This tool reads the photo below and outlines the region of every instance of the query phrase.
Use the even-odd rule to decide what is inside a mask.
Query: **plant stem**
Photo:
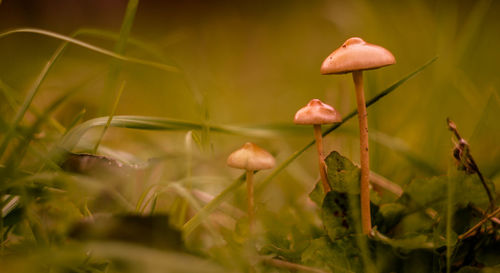
[[[124,81],[120,87],[118,91],[118,93],[114,103],[105,126],[104,127],[92,151],[93,154],[96,154],[99,146],[106,132],[110,125],[114,115],[125,86],[126,82]]]
[[[320,124],[314,124],[314,135],[318,153],[319,169],[321,179],[323,187],[325,193],[326,193],[332,190],[328,182],[326,168],[326,164],[324,160],[323,151],[322,133]]]
[[[0,33],[0,39],[6,36],[19,33],[32,33],[50,37],[57,39],[62,40],[67,42],[90,50],[123,61],[157,68],[166,72],[181,73],[181,71],[176,67],[169,65],[152,61],[145,60],[137,58],[129,57],[104,49],[68,36],[63,35],[53,32],[40,29],[32,28],[19,28]],[[51,61],[50,60],[47,65],[51,65]],[[47,69],[45,66],[43,72]]]
[[[487,215],[487,213],[485,211],[478,207],[474,205],[470,204],[469,206],[474,210],[479,213],[483,215]],[[500,219],[496,217],[491,217],[490,220],[492,223],[496,223],[494,224],[500,225]]]
[[[125,13],[120,30],[119,36],[116,44],[114,50],[115,53],[123,55],[125,52],[126,47],[137,10],[137,7],[139,3],[139,0],[129,0],[126,9]],[[107,80],[105,83],[104,91],[102,95],[102,99],[100,111],[101,116],[110,110],[108,108],[111,103],[113,95],[115,90],[118,85],[118,78],[121,72],[122,68],[122,63],[117,61],[118,60],[113,60],[110,65]]]
[[[458,236],[458,240],[462,240],[468,237],[476,230],[487,221],[493,217],[500,213],[500,208],[498,208],[490,214],[485,217],[479,222],[462,235]]]
[[[363,80],[363,71],[354,71],[352,74],[354,82],[357,101],[358,116],[360,131],[360,152],[361,174],[360,193],[361,191],[361,208],[362,228],[363,234],[370,234],[371,228],[370,202],[369,189],[369,151],[368,132],[367,113],[364,95]]]
[[[250,234],[252,234],[254,230],[255,223],[254,210],[254,195],[253,178],[254,172],[251,170],[247,170],[246,174],[247,194],[247,205],[249,222],[249,226]]]
[[[486,183],[486,182],[483,176],[473,158],[472,155],[468,154],[470,162],[471,162],[472,166],[474,166],[475,171],[479,178],[482,184],[482,185],[486,192],[489,199],[490,205],[489,210],[493,210],[496,208],[495,199],[492,194],[490,189]]]
[[[186,236],[188,236],[207,216],[225,200],[237,189],[244,183],[246,175],[242,175],[236,179],[233,183],[228,186],[221,192],[212,200],[197,212],[189,221],[185,223],[182,229]]]
[[[459,161],[467,168],[471,171],[477,174],[488,197],[490,204],[490,206],[486,212],[490,209],[492,211],[496,209],[495,199],[485,180],[478,166],[472,156],[470,152],[469,144],[466,140],[462,138],[458,131],[456,124],[449,118],[447,118],[448,127],[450,131],[452,131],[459,143],[457,147],[458,147],[460,151],[460,155],[463,154],[465,155],[465,158],[458,158]]]

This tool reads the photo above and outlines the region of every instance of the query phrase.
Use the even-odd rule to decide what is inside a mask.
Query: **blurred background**
[[[355,109],[355,97],[350,75],[320,75],[319,68],[323,60],[349,37],[358,36],[368,42],[380,45],[392,51],[398,61],[396,65],[365,72],[366,97],[370,98],[436,56],[438,61],[368,109],[371,138],[371,163],[373,171],[399,184],[405,184],[417,177],[445,174],[453,164],[451,134],[446,127],[446,117],[452,117],[464,137],[471,144],[472,153],[485,176],[496,181],[500,180],[500,95],[498,71],[500,32],[500,1],[362,1],[201,1],[162,1],[144,0],[139,2],[130,38],[143,42],[143,47],[131,44],[126,45],[125,55],[174,65],[183,69],[185,77],[142,65],[123,63],[118,80],[127,82],[115,114],[156,116],[227,125],[266,125],[291,127],[295,112],[313,98],[318,98],[331,105],[344,115]],[[86,108],[85,120],[109,114],[116,91],[107,84],[109,66],[116,62],[108,57],[71,44],[49,73],[33,104],[42,109],[61,94],[75,88],[80,90],[56,112],[55,118],[67,126],[77,113]],[[127,2],[123,0],[57,0],[47,1],[25,0],[3,0],[0,6],[0,31],[28,26],[68,35],[84,27],[119,33]],[[24,33],[0,38],[0,79],[14,90],[18,99],[22,99],[44,65],[62,41],[34,34]],[[208,150],[202,152],[193,169],[194,174],[224,175],[232,179],[240,174],[224,166],[227,155],[247,141],[254,141],[274,154],[280,162],[312,139],[312,128],[300,128],[278,137],[256,138],[210,133]],[[181,153],[186,132],[155,132],[111,128],[103,140],[104,147],[130,154],[139,160],[165,156],[172,156],[172,174],[179,170],[173,167],[185,165]],[[312,189],[317,173],[315,154],[311,148],[272,183],[283,188],[298,185],[298,192]],[[357,119],[353,118],[325,139],[326,151],[336,150],[359,163]],[[82,34],[78,39],[112,50],[115,42]],[[12,120],[13,112],[2,101],[0,111],[5,120]],[[99,135],[93,131],[84,136],[91,142]]]

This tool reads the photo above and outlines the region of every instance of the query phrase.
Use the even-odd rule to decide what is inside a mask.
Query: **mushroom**
[[[324,161],[323,152],[321,125],[340,122],[342,121],[340,114],[331,106],[322,102],[320,99],[312,99],[307,105],[296,112],[294,119],[294,124],[313,125],[318,155],[319,167],[320,175],[324,191],[328,193],[331,189],[327,179],[326,165]]]
[[[251,233],[255,224],[254,215],[253,182],[253,177],[254,171],[273,168],[275,165],[275,160],[272,155],[262,148],[253,143],[247,142],[239,149],[230,154],[227,160],[227,165],[231,167],[246,170],[247,197],[249,224]]]
[[[369,190],[369,152],[368,133],[367,114],[363,86],[363,70],[374,69],[394,64],[396,62],[394,56],[386,49],[377,45],[367,43],[360,38],[355,37],[349,39],[339,48],[330,54],[323,62],[320,70],[321,74],[342,74],[352,72],[356,93],[359,124],[360,130],[360,150],[361,172],[361,204],[362,228],[364,234],[369,234],[371,230],[370,201]]]

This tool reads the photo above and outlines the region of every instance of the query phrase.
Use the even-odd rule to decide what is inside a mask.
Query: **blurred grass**
[[[114,52],[118,54],[123,54],[125,50],[137,10],[137,8],[139,1],[137,0],[131,0],[133,1],[128,1],[125,13],[120,30],[119,36],[114,49]],[[105,114],[109,109],[109,105],[111,105],[112,98],[116,89],[119,75],[121,71],[121,63],[114,60],[111,64],[108,73],[105,90],[106,95],[102,97],[101,111],[101,115]]]
[[[25,158],[3,159],[1,173],[15,164],[17,175],[11,182],[23,181],[23,176],[47,170],[36,163],[53,164],[48,156],[60,140],[66,149],[90,147],[100,135],[95,128],[110,120],[111,127],[168,130],[143,132],[110,128],[103,137],[99,152],[147,163],[145,168],[120,183],[110,182],[104,186],[121,205],[116,211],[131,210],[134,204],[145,204],[140,209],[163,212],[171,205],[168,198],[182,196],[194,207],[196,203],[186,192],[175,195],[169,192],[154,191],[150,201],[142,201],[153,185],[183,180],[187,177],[210,176],[222,177],[221,182],[196,185],[208,193],[233,192],[242,181],[231,182],[241,173],[225,167],[225,157],[236,147],[247,141],[255,141],[273,153],[279,162],[286,162],[289,151],[299,151],[310,138],[310,130],[292,125],[293,113],[312,98],[319,98],[332,105],[349,118],[355,103],[350,76],[321,76],[318,71],[322,60],[348,37],[359,36],[372,43],[380,44],[393,52],[397,60],[397,65],[365,73],[368,97],[399,79],[432,56],[440,56],[439,61],[395,92],[369,109],[373,171],[399,184],[404,184],[416,177],[447,173],[452,146],[444,119],[449,116],[455,120],[471,146],[471,151],[484,174],[498,183],[500,179],[500,124],[496,121],[500,113],[500,81],[496,69],[500,54],[495,46],[500,40],[499,2],[490,0],[472,1],[355,1],[312,1],[245,2],[240,3],[195,1],[183,2],[129,1],[130,9],[122,22],[125,1],[116,9],[112,4],[93,1],[76,3],[74,9],[61,2],[41,7],[29,2],[4,2],[0,7],[0,90],[0,131],[3,141],[0,151],[11,154],[18,145]],[[302,201],[315,182],[317,168],[313,153],[305,153],[298,159],[293,158],[294,166],[306,173],[266,171],[256,175],[258,181],[268,183],[256,202],[273,213],[282,212],[315,218]],[[348,121],[335,133],[325,138],[325,150],[335,150],[359,162],[356,122]],[[112,119],[102,116],[102,104],[111,106],[105,98],[111,95],[110,88],[116,80],[127,80],[127,87]],[[192,130],[199,147],[187,152],[183,144],[186,130]],[[75,83],[83,83],[75,94],[58,103]],[[231,203],[237,207],[244,207],[242,194],[237,192]],[[92,213],[104,210],[91,202],[85,210]],[[239,249],[234,264],[249,253]],[[211,255],[225,257],[226,253],[212,250]],[[189,228],[197,240],[201,235],[193,228]],[[87,185],[98,188],[99,182],[93,181]],[[39,9],[23,9],[31,4]],[[61,6],[67,8],[64,14],[59,13]],[[57,40],[32,34],[49,35]],[[191,153],[188,166],[186,153]]]

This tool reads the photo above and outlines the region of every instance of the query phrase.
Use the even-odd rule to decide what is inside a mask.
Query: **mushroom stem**
[[[371,228],[370,202],[369,181],[369,151],[368,132],[367,113],[364,95],[363,80],[363,73],[360,69],[359,71],[353,71],[352,74],[356,93],[359,125],[360,129],[360,152],[361,174],[360,190],[362,227],[363,234],[370,234]]]
[[[321,179],[323,187],[325,193],[326,193],[332,190],[328,182],[327,177],[326,164],[324,160],[323,153],[323,147],[322,136],[321,125],[319,124],[315,124],[313,125],[314,129],[314,134],[318,153],[319,169]]]
[[[253,179],[254,171],[252,170],[247,170],[246,173],[247,196],[247,204],[249,223],[249,228],[251,235],[253,232],[255,224],[254,211],[254,194]]]

